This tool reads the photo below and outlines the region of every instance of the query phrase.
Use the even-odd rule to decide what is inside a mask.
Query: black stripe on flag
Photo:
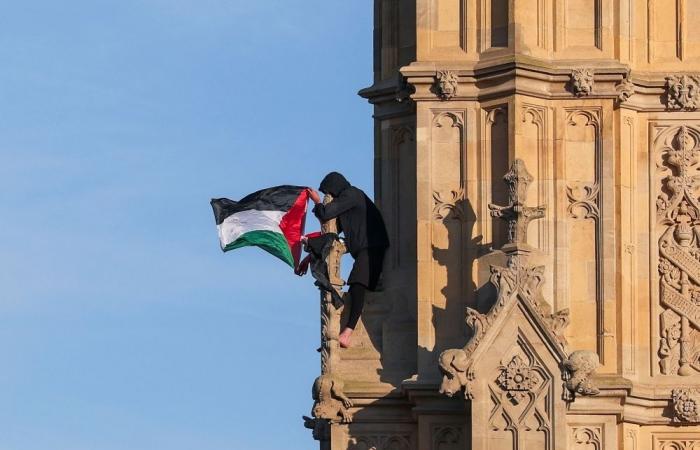
[[[216,224],[219,225],[229,216],[239,212],[248,210],[271,211],[288,211],[293,205],[301,193],[306,187],[287,185],[283,185],[261,190],[248,195],[239,201],[235,201],[225,198],[212,199],[211,203],[215,216]]]

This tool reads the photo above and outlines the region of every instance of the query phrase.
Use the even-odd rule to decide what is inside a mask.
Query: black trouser
[[[355,257],[355,262],[348,281],[350,285],[349,291],[351,299],[350,311],[349,313],[347,327],[353,329],[355,328],[362,312],[364,306],[365,294],[367,290],[375,291],[382,271],[385,248],[371,248],[361,250]]]

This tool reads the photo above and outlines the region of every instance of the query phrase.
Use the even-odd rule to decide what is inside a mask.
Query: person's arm
[[[319,220],[319,221],[324,222],[337,217],[341,214],[351,209],[356,205],[352,197],[344,192],[337,198],[334,198],[330,203],[324,204],[319,201],[317,202],[312,198],[316,203],[312,211]],[[318,199],[318,194],[316,194],[316,195]]]

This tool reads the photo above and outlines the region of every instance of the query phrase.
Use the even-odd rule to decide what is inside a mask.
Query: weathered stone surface
[[[342,414],[316,430],[326,448],[522,450],[526,449],[675,450],[700,448],[700,425],[695,418],[696,390],[700,389],[700,53],[700,2],[688,0],[375,0],[375,83],[359,93],[375,106],[375,197],[385,217],[392,242],[386,261],[383,291],[369,297],[354,349],[337,349],[334,338],[343,319],[339,310],[328,310],[327,351],[330,371],[344,383],[343,393],[352,401],[352,424],[342,424]],[[502,180],[512,167],[527,198]]]

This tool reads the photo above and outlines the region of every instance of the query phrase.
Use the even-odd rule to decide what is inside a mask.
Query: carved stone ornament
[[[578,97],[587,96],[592,93],[594,85],[594,73],[592,69],[583,68],[573,69],[571,76],[571,86],[574,94]]]
[[[458,77],[456,73],[448,70],[441,70],[437,72],[436,79],[437,80],[436,87],[436,91],[440,98],[444,100],[448,100],[456,96],[458,88]]]
[[[698,389],[688,388],[681,388],[672,390],[672,403],[674,414],[673,422],[685,422],[696,423],[700,422],[700,392]]]
[[[572,353],[567,360],[563,362],[565,377],[565,386],[572,395],[595,395],[599,393],[599,389],[594,384],[591,377],[600,365],[599,358],[595,352],[584,350],[580,350]]]
[[[572,427],[572,440],[575,445],[574,449],[585,448],[603,449],[602,445],[603,443],[601,437],[602,433],[600,427],[583,426]]]
[[[460,220],[464,220],[464,216],[463,203],[465,199],[465,193],[463,188],[457,191],[453,190],[444,194],[436,191],[433,194],[434,203],[433,214],[434,219],[439,220],[444,220],[450,218]]]
[[[700,176],[697,171],[700,160],[700,131],[682,125],[661,136],[659,169],[662,174],[660,192],[657,198],[657,223],[662,226],[658,246],[659,251],[660,301],[665,309],[660,316],[660,339],[659,352],[661,373],[666,374],[693,375],[700,369],[700,262],[700,204],[698,200],[698,188],[700,184]]]
[[[671,75],[666,78],[666,95],[668,108],[673,109],[683,109],[694,110],[700,106],[700,76],[694,75]]]
[[[396,434],[379,434],[365,435],[354,436],[350,440],[348,450],[408,450],[412,448],[410,435]]]
[[[526,304],[551,342],[556,344],[562,353],[567,346],[563,331],[569,322],[569,310],[564,310],[551,314],[551,306],[543,299],[542,286],[544,282],[544,266],[531,266],[527,264],[528,249],[518,244],[526,241],[527,225],[530,221],[544,216],[544,207],[525,207],[527,188],[532,179],[521,160],[515,160],[508,174],[504,178],[509,185],[509,206],[488,205],[493,215],[509,222],[510,243],[502,247],[507,256],[507,267],[491,266],[490,283],[496,288],[497,296],[488,313],[483,314],[471,308],[466,308],[466,323],[472,331],[472,336],[463,348],[446,350],[439,356],[439,367],[444,376],[439,391],[450,397],[463,391],[465,399],[473,399],[472,382],[475,379],[472,356],[495,322],[508,305],[519,300]],[[536,381],[534,376],[521,380],[521,376],[531,374],[524,369],[519,372],[521,361],[515,357],[503,366],[503,370],[497,384],[510,393],[511,401],[517,401],[520,396],[517,392],[529,383]]]
[[[343,393],[344,384],[340,379],[328,374],[317,377],[314,383],[312,394],[314,400],[314,404],[312,410],[312,415],[314,419],[323,419],[331,421],[338,421],[342,423],[351,423],[352,419],[348,411],[353,405],[352,401]]]
[[[509,204],[506,206],[500,206],[492,204],[488,205],[492,217],[503,219],[508,223],[508,243],[517,245],[520,244],[527,244],[527,232],[529,224],[532,220],[544,218],[546,206],[529,207],[525,206],[528,188],[533,179],[527,170],[524,163],[521,159],[516,159],[513,163],[509,171],[503,178],[508,186],[509,194]]]
[[[655,440],[655,444],[653,450],[697,450],[700,446],[700,439],[688,438],[684,439],[684,438],[659,438]]]
[[[580,183],[578,184],[566,187],[567,195],[570,203],[567,209],[568,214],[575,219],[591,219],[598,220],[600,216],[598,204],[599,187],[598,183]]]
[[[524,361],[519,355],[515,355],[507,365],[501,368],[501,373],[497,379],[497,383],[502,390],[506,391],[508,397],[513,404],[518,404],[529,397],[528,393],[534,390],[541,380],[537,372]]]
[[[618,100],[620,103],[624,103],[628,101],[630,97],[635,94],[635,87],[633,82],[629,78],[629,72],[620,83],[616,87],[616,91],[618,95]]]

